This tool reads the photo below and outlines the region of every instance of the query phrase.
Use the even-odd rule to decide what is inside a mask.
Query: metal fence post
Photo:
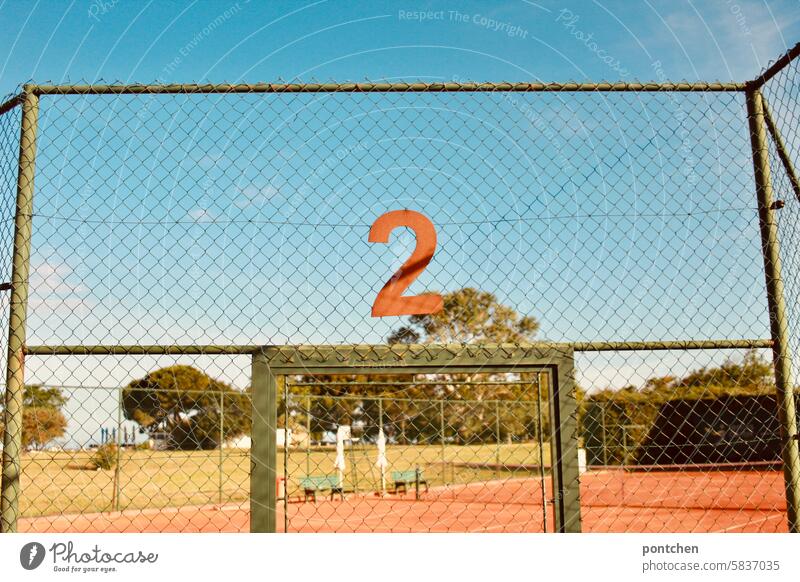
[[[253,391],[252,422],[251,474],[250,485],[250,531],[272,533],[276,531],[276,500],[277,431],[277,380],[270,367],[265,355],[261,352],[253,355],[252,372],[252,387]]]
[[[306,419],[306,477],[310,476],[310,462],[311,440],[311,404],[312,400],[310,394],[307,398]]]
[[[762,96],[759,90],[751,88],[747,89],[746,98],[758,208],[770,325],[779,421],[781,425],[783,468],[787,503],[787,516],[789,532],[800,533],[800,457],[790,351],[788,322],[784,297],[784,288],[781,269],[780,249],[772,190]]]
[[[289,449],[290,445],[289,424],[289,392],[287,379],[285,376],[281,376],[278,381],[282,384],[283,392],[284,436],[283,459],[283,494],[282,498],[284,514],[284,533],[288,533],[289,526],[288,507]]]
[[[219,434],[219,455],[218,459],[219,465],[218,492],[218,502],[221,506],[223,502],[224,463],[224,393],[220,390],[220,411]]]
[[[551,472],[554,494],[554,512],[555,531],[566,533],[581,533],[581,514],[577,438],[577,402],[575,396],[573,349],[565,350],[567,358],[557,365],[557,369],[547,376],[549,391],[549,412],[551,447]]]
[[[543,419],[541,397],[543,379],[547,376],[547,372],[541,372],[537,375],[536,388],[536,402],[537,428],[536,432],[538,453],[539,471],[539,477],[541,489],[541,497],[543,517],[543,532],[547,534],[548,528],[548,521],[546,476],[544,454],[543,429]]]
[[[500,469],[501,450],[500,433],[500,406],[499,401],[495,401],[495,437],[496,441],[495,454],[495,478],[498,478]]]
[[[441,447],[442,469],[442,480],[446,486],[448,483],[446,471],[447,464],[446,459],[445,425],[444,416],[444,400],[440,400],[440,408],[439,412],[440,416],[440,433]]]
[[[121,445],[120,440],[121,436],[122,414],[122,388],[118,387],[118,409],[117,414],[116,445],[115,481],[114,490],[114,511],[120,511],[120,494],[121,486],[120,482],[121,474],[121,462],[122,458],[121,453]]]
[[[26,342],[26,330],[34,184],[39,97],[30,86],[25,86],[23,99],[18,167],[9,322],[5,404],[5,427],[3,439],[2,470],[2,482],[0,486],[0,532],[17,532],[17,527],[21,465],[21,441],[24,381],[24,350]]]
[[[384,435],[384,444],[385,442],[385,435],[383,429],[383,398],[378,396],[378,413],[379,435]],[[386,489],[385,466],[380,466],[380,473],[381,476],[380,481],[380,495],[385,498],[386,494]]]
[[[623,425],[622,427],[622,463],[621,463],[623,467],[627,465],[628,457],[628,448],[627,429],[627,425]]]

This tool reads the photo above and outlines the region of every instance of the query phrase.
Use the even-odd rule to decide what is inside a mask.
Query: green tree
[[[41,449],[56,438],[62,437],[65,433],[67,425],[67,420],[61,411],[54,408],[42,407],[24,409],[23,416],[22,445],[25,450],[34,449]]]
[[[39,385],[26,385],[23,392],[22,445],[23,449],[41,449],[54,440],[63,436],[66,432],[67,422],[62,410],[67,401],[67,399],[58,388]],[[4,429],[4,410],[0,409],[0,434]]]
[[[23,406],[31,408],[53,408],[59,410],[64,406],[68,399],[61,393],[60,389],[53,387],[48,388],[41,385],[28,385],[24,387],[23,400]]]
[[[775,390],[772,367],[756,350],[749,350],[741,361],[727,360],[717,367],[706,367],[691,371],[681,378],[671,375],[653,377],[647,380],[642,387],[628,386],[620,388],[606,388],[583,396],[580,411],[580,419],[584,417],[588,407],[598,407],[592,414],[596,418],[602,418],[607,460],[614,463],[631,459],[637,445],[647,434],[654,422],[662,405],[670,400],[685,399],[717,398],[722,396],[774,394]]]
[[[535,428],[535,412],[529,403],[519,405],[515,401],[535,399],[534,380],[527,378],[516,383],[499,385],[469,384],[473,380],[507,380],[507,375],[475,374],[430,374],[414,378],[374,373],[367,375],[329,376],[323,375],[298,377],[300,381],[315,385],[292,390],[291,421],[303,427],[309,414],[312,435],[316,438],[342,424],[361,425],[368,441],[376,436],[379,424],[379,398],[383,399],[383,424],[388,437],[399,443],[440,441],[440,406],[430,400],[444,400],[446,437],[451,443],[492,442],[496,439],[496,417],[500,413],[500,438],[530,438]],[[412,316],[386,339],[388,343],[528,343],[534,338],[539,326],[533,317],[521,316],[512,308],[500,303],[492,293],[468,287],[443,295],[444,310],[432,315]],[[311,409],[307,410],[307,395],[311,395]],[[504,401],[499,407],[494,400]],[[279,426],[283,422],[279,411]]]
[[[499,302],[494,294],[472,288],[465,288],[442,295],[444,308],[435,314],[417,315],[410,316],[408,323],[391,334],[388,339],[388,343],[516,343],[531,341],[539,329],[539,325],[536,319],[530,316],[520,316],[514,309]]]
[[[500,438],[519,436],[527,438],[535,427],[534,415],[529,406],[514,406],[513,401],[534,399],[535,380],[520,378],[520,383],[489,384],[485,382],[507,380],[509,376],[481,373],[468,374],[436,374],[435,379],[441,381],[433,384],[421,384],[411,390],[416,398],[425,399],[435,398],[445,400],[445,421],[447,436],[460,443],[479,442],[491,442],[497,438],[497,424],[500,424]],[[502,304],[493,293],[467,287],[443,295],[443,309],[435,314],[409,316],[407,325],[400,327],[388,337],[388,343],[431,344],[463,343],[482,344],[523,343],[533,341],[539,328],[538,322],[534,317],[518,314],[513,308]],[[415,418],[414,425],[427,426],[438,416],[438,411],[429,411],[433,418]],[[511,402],[499,404],[492,402],[498,400]],[[546,403],[546,397],[543,391],[542,396]]]
[[[235,438],[250,431],[249,395],[190,366],[175,365],[152,372],[143,378],[132,382],[123,390],[122,400],[125,418],[136,422],[151,434],[160,433],[168,435],[168,446],[182,450],[212,449],[220,445],[220,421],[224,420],[224,439]]]

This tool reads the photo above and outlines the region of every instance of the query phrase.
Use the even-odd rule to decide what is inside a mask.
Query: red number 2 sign
[[[378,294],[372,308],[372,317],[430,314],[443,310],[443,301],[440,295],[431,293],[414,296],[403,296],[402,294],[430,263],[434,253],[437,240],[435,228],[431,221],[421,213],[409,210],[395,210],[382,215],[371,225],[368,241],[375,243],[388,243],[390,232],[399,227],[407,227],[414,231],[416,236],[416,246],[414,252],[384,286]]]

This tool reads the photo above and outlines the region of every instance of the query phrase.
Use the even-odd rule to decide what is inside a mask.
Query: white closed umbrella
[[[380,428],[376,443],[378,452],[377,453],[377,459],[375,465],[380,469],[381,477],[381,494],[386,495],[385,471],[388,466],[388,461],[386,457],[386,439],[382,428]]]
[[[337,431],[336,440],[336,455],[335,464],[338,474],[339,486],[343,488],[343,483],[344,473],[346,469],[344,450],[344,442],[347,437],[349,439],[350,427],[340,426]]]

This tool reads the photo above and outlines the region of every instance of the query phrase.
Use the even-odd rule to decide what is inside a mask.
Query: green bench
[[[331,490],[331,501],[337,492],[343,501],[343,488],[338,475],[325,475],[323,476],[307,476],[300,479],[300,486],[304,492],[304,502],[308,501],[309,497],[316,503],[316,493],[319,491]]]
[[[428,492],[428,485],[427,480],[423,477],[422,472],[419,468],[405,471],[391,471],[391,478],[394,484],[394,493],[397,494],[401,488],[404,494],[407,490],[408,484],[413,484],[415,488],[417,498],[419,498],[419,485],[425,485],[425,491]]]

